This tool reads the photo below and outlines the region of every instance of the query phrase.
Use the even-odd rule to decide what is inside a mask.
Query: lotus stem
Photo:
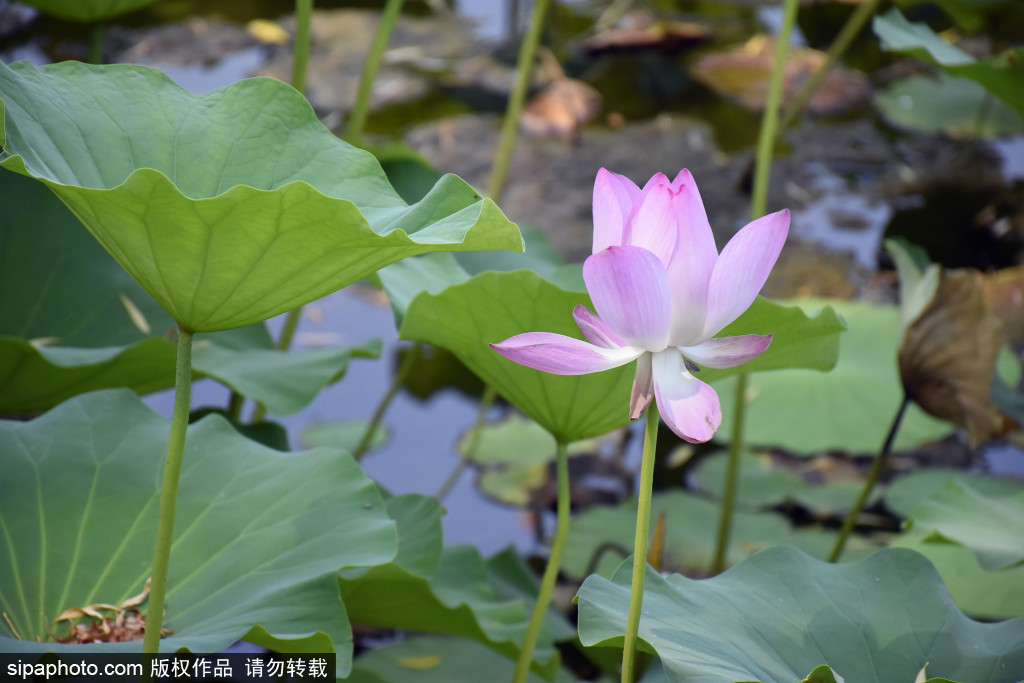
[[[728,454],[726,477],[715,553],[711,572],[716,575],[724,571],[726,566],[736,494],[742,446],[746,403],[745,397],[747,384],[747,373],[742,373],[737,376],[735,391],[734,421]]]
[[[558,441],[556,451],[557,485],[557,523],[548,560],[542,579],[538,595],[519,656],[513,683],[526,683],[532,661],[535,648],[559,573],[568,537],[571,507],[568,459],[568,448],[566,443]]]
[[[227,414],[229,418],[234,424],[241,424],[241,416],[244,405],[245,397],[233,389],[230,394],[227,410]]]
[[[301,93],[305,94],[307,68],[311,46],[311,19],[313,8],[313,0],[296,0],[296,31],[293,49],[293,61],[292,86]]]
[[[765,212],[770,168],[779,117],[779,110],[785,77],[785,68],[791,31],[796,19],[798,5],[797,0],[785,0],[784,16],[777,40],[773,64],[773,70],[759,136],[755,169],[751,215],[755,218],[762,216]]]
[[[150,587],[148,611],[146,620],[143,653],[157,654],[161,637],[169,563],[173,536],[177,494],[182,466],[190,406],[192,344],[194,332],[179,325],[174,406],[167,455],[165,463],[159,509],[157,534]]]
[[[517,74],[515,83],[508,102],[487,195],[499,205],[506,181],[512,153],[517,136],[520,116],[523,108],[541,32],[548,7],[548,0],[534,0],[530,26],[528,31],[521,44],[517,65]]]
[[[458,462],[438,491],[435,497],[442,501],[446,498],[465,470],[468,464],[474,457],[478,449],[481,438],[482,429],[486,419],[487,414],[497,397],[497,391],[491,386],[487,384],[479,404],[476,419],[471,430],[467,446],[460,455]]]
[[[361,140],[368,113],[373,85],[384,53],[397,20],[402,4],[402,0],[387,0],[383,10],[379,27],[372,44],[365,63],[355,103],[348,119],[344,133],[345,139],[357,145]]]
[[[387,391],[378,404],[364,433],[359,443],[352,453],[354,459],[358,461],[367,451],[388,407],[408,377],[417,360],[421,357],[420,348],[422,346],[418,343],[411,347],[399,365],[392,382]]]
[[[658,429],[660,417],[656,402],[652,402],[647,411],[640,478],[630,599],[624,645],[622,665],[622,683],[633,683],[635,674],[634,669],[640,617],[642,609],[643,593],[647,563],[647,548],[650,529],[650,516],[652,497],[654,464]]]
[[[788,103],[783,114],[781,123],[778,129],[778,135],[786,130],[816,91],[835,64],[859,33],[869,18],[875,14],[880,0],[868,0],[856,8],[831,44],[827,52],[825,61],[803,85],[794,97]]]
[[[779,117],[779,108],[783,89],[789,37],[797,15],[797,0],[785,0],[785,11],[776,46],[772,76],[758,142],[751,211],[751,217],[755,219],[765,214],[770,171]],[[729,455],[716,550],[713,566],[713,573],[720,573],[725,567],[731,529],[739,468],[740,455],[743,445],[743,427],[745,416],[746,373],[740,373],[737,381],[734,423]]]
[[[105,35],[105,23],[101,21],[96,21],[90,26],[89,33],[89,62],[93,64],[101,64],[104,62],[103,51],[103,46]]]
[[[841,556],[848,538],[853,529],[860,514],[865,506],[874,487],[883,469],[910,401],[909,396],[905,393],[881,450],[873,463],[867,479],[859,495],[857,500],[845,519],[838,538],[828,560],[831,564],[837,562]]]

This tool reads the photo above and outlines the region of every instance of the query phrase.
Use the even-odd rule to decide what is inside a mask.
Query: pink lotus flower
[[[641,189],[628,179],[601,168],[596,178],[593,202],[594,226],[593,253],[583,265],[583,277],[597,313],[578,305],[573,316],[586,341],[544,331],[521,334],[490,346],[515,363],[553,374],[576,375],[606,370],[637,360],[629,417],[639,419],[654,398],[665,422],[680,437],[695,444],[709,440],[722,422],[719,400],[714,390],[691,374],[690,369],[735,367],[756,357],[770,346],[772,335],[714,336],[751,306],[776,261],[789,231],[788,209],[756,219],[737,233],[719,255],[698,189],[689,171],[684,168],[672,182],[659,172]]]

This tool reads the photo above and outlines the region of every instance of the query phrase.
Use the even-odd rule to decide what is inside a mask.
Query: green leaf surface
[[[995,571],[988,571],[981,565],[975,552],[968,547],[942,542],[934,538],[926,538],[926,533],[912,529],[891,541],[892,547],[908,548],[922,554],[932,563],[947,586],[953,599],[962,611],[980,619],[1002,619],[1014,617],[1024,617],[1024,565],[1016,565]]]
[[[303,428],[299,437],[301,442],[308,448],[321,446],[341,449],[352,453],[359,445],[370,424],[370,420],[358,419],[319,422],[310,424]],[[368,450],[374,450],[383,446],[390,439],[390,430],[384,425],[379,424],[376,429],[370,441]]]
[[[663,567],[670,571],[704,574],[711,565],[715,552],[721,507],[718,502],[679,491],[657,492],[652,499],[652,520],[665,513],[665,534]],[[593,506],[573,519],[563,562],[563,573],[575,579],[584,579],[591,571],[609,577],[632,549],[631,540],[635,532],[637,501],[628,501],[616,506]],[[763,549],[782,544],[793,544],[818,557],[826,558],[835,538],[834,533],[814,530],[795,531],[783,515],[735,511],[727,561],[732,565]],[[862,538],[854,538],[848,548],[848,560],[862,557],[874,550]]]
[[[850,330],[841,337],[838,363],[831,372],[824,374],[800,370],[787,370],[751,375],[748,380],[744,438],[748,444],[762,446],[784,446],[788,451],[808,455],[827,450],[866,454],[877,454],[902,398],[896,362],[900,333],[900,313],[896,307],[830,300],[830,304],[845,321]],[[910,405],[895,442],[895,449],[907,448],[945,435],[951,430],[950,426],[925,414],[915,405]],[[723,406],[735,405],[734,383],[724,382],[714,385]],[[731,434],[733,410],[724,410],[719,435]],[[820,306],[820,302],[801,303],[812,309]]]
[[[155,1],[153,0],[25,0],[27,4],[34,6],[47,13],[65,19],[82,22],[90,22],[108,19],[137,9]]]
[[[925,530],[942,540],[966,546],[976,553],[982,566],[989,570],[1001,569],[1024,561],[1024,492],[1009,496],[987,497],[958,481],[951,481],[915,507],[910,520],[918,530]]]
[[[337,647],[339,676],[349,669],[351,633],[336,586],[338,568],[388,563],[396,551],[396,534],[376,487],[347,454],[327,449],[284,454],[245,440],[220,417],[212,416],[190,426],[180,486],[168,584],[166,625],[175,632],[161,641],[161,649],[216,652],[245,637],[262,643],[273,637],[295,652]],[[169,421],[153,413],[128,391],[95,392],[72,400],[29,423],[0,422],[0,450],[4,455],[4,477],[0,479],[0,523],[5,541],[0,547],[0,606],[11,621],[0,624],[0,650],[15,651],[102,649],[141,649],[141,641],[97,646],[71,646],[44,642],[52,619],[67,608],[100,602],[116,604],[141,592],[150,572]]]
[[[27,339],[47,339],[51,345],[75,347],[103,347],[122,346],[142,340],[148,334],[133,323],[124,302],[125,298],[141,313],[153,335],[161,335],[175,325],[160,306],[114,261],[56,196],[43,184],[18,174],[0,171],[0,194],[3,198],[3,209],[0,213],[0,335]]]
[[[1012,496],[1024,494],[1024,481],[1014,478],[997,476],[946,468],[930,468],[913,472],[898,478],[889,484],[885,493],[885,504],[895,514],[905,519],[911,517],[918,504],[933,496],[951,482],[959,482],[969,487],[976,492],[989,497]]]
[[[465,636],[485,644],[511,658],[518,656],[532,605],[496,588],[491,570],[475,548],[463,545],[443,548],[439,504],[435,498],[407,494],[387,500],[387,508],[399,529],[399,552],[393,563],[365,569],[346,570],[341,573],[339,582],[349,618],[358,623],[387,628]],[[534,656],[536,670],[552,674],[558,665],[558,658],[552,647],[551,630],[544,629]]]
[[[930,61],[939,66],[950,76],[969,78],[997,97],[1017,115],[1018,119],[1024,119],[1024,48],[1016,48],[979,62],[962,50],[949,44],[924,23],[909,22],[896,7],[887,12],[873,18],[873,29],[880,39],[884,50],[896,51]]]
[[[359,657],[355,662],[351,676],[347,679],[349,683],[447,683],[482,680],[509,681],[513,679],[516,666],[515,661],[474,641],[463,638],[436,636],[423,636],[408,639],[403,642],[374,649]],[[561,669],[554,683],[570,683],[576,679]],[[531,683],[541,683],[547,679],[530,672],[525,679]]]
[[[919,75],[897,81],[875,93],[875,103],[888,120],[899,126],[926,132],[942,132],[954,137],[996,137],[1024,133],[1024,120],[1003,103],[988,93],[979,85],[971,80],[940,73],[934,76]]]
[[[990,624],[973,622],[958,611],[934,569],[920,554],[900,549],[883,550],[860,562],[836,565],[815,560],[792,548],[782,547],[765,550],[715,578],[698,581],[674,574],[666,578],[648,569],[639,633],[642,647],[659,654],[670,682],[713,683],[798,681],[824,663],[849,681],[912,681],[927,662],[929,673],[962,682],[1016,683],[1024,669],[1024,619]],[[595,575],[586,580],[578,593],[580,638],[585,645],[621,646],[629,600],[631,567],[624,564],[611,580]]]
[[[378,338],[359,346],[295,351],[285,351],[258,349],[235,350],[224,348],[215,344],[196,344],[193,353],[193,368],[215,378],[237,392],[262,404],[274,415],[291,415],[301,410],[311,402],[323,388],[341,378],[351,358],[378,358],[382,345]]]
[[[559,440],[570,442],[601,435],[628,424],[628,404],[635,363],[596,374],[577,376],[557,376],[522,367],[498,355],[488,345],[521,333],[535,331],[555,332],[581,338],[571,314],[576,305],[592,306],[586,293],[562,289],[530,271],[507,272],[485,272],[437,294],[422,293],[414,299],[403,322],[399,336],[448,348],[469,368]],[[833,363],[841,323],[828,308],[813,318],[796,309],[789,309],[759,298],[751,309],[726,329],[727,334],[775,333],[771,348],[745,367],[753,371],[795,366],[827,369]],[[718,379],[735,371],[702,371],[701,379]]]
[[[130,65],[92,66],[67,62],[40,68],[21,61],[12,66],[0,65],[0,98],[5,106],[3,167],[40,179],[52,188],[101,243],[176,321],[197,332],[227,329],[263,320],[339,289],[405,257],[435,251],[523,248],[518,229],[492,204],[455,176],[445,176],[420,203],[408,207],[389,185],[375,158],[337,139],[320,124],[303,96],[274,79],[249,79],[210,93],[193,96],[157,70]]]
[[[736,491],[736,504],[752,508],[769,507],[788,502],[794,502],[820,514],[827,514],[844,512],[852,508],[864,484],[859,481],[839,481],[821,484],[811,484],[795,472],[773,465],[770,456],[752,453],[744,453],[741,458]],[[694,481],[697,488],[708,493],[718,500],[722,500],[727,466],[727,453],[716,453],[702,460],[694,472]],[[882,495],[877,488],[867,506]]]

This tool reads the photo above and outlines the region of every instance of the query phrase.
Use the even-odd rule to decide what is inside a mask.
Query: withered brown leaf
[[[990,395],[997,357],[1004,341],[1002,321],[986,307],[980,273],[973,271],[943,271],[936,295],[906,331],[899,353],[899,368],[906,394],[931,415],[951,422],[967,430],[972,446],[999,432],[1002,425],[1002,417],[992,402]]]

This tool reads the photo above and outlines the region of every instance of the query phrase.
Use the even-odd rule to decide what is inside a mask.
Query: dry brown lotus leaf
[[[985,299],[988,306],[1003,322],[1007,340],[1017,351],[1024,350],[1024,267],[1016,267],[1003,269],[985,277],[983,282]]]
[[[594,88],[580,81],[567,78],[559,78],[546,87],[529,102],[522,113],[520,123],[526,131],[539,136],[558,136],[573,137],[578,133],[580,128],[592,119],[600,109],[601,101],[600,95]]]
[[[98,642],[126,642],[144,639],[146,617],[136,608],[148,598],[151,580],[147,579],[146,585],[140,594],[126,599],[118,605],[98,603],[81,607],[72,607],[65,610],[54,620],[55,625],[66,620],[71,628],[66,635],[60,637],[50,634],[56,642],[80,644]],[[172,631],[165,628],[161,630],[162,636],[169,635]],[[89,619],[80,623],[75,622],[86,617]]]
[[[662,20],[656,18],[650,13],[641,10],[629,13],[621,19],[612,27],[601,31],[586,39],[583,44],[584,48],[593,54],[612,51],[634,51],[654,49],[669,50],[678,49],[687,45],[711,39],[711,30],[703,25],[689,22]]]
[[[966,430],[973,446],[999,432],[1003,423],[1002,417],[992,402],[990,395],[997,357],[1004,341],[1002,321],[986,307],[981,274],[974,271],[943,272],[935,297],[907,330],[899,354],[899,365],[902,381],[908,396],[933,416],[952,422]]]
[[[759,35],[753,37],[744,45],[724,51],[703,56],[693,68],[693,76],[709,88],[749,109],[764,110],[773,68],[775,41],[768,37]],[[814,114],[834,114],[850,108],[865,100],[869,92],[868,82],[863,73],[837,65],[829,73],[805,105],[805,110]],[[819,69],[826,59],[825,53],[808,48],[789,49],[785,71],[784,100],[793,97],[804,83]]]

